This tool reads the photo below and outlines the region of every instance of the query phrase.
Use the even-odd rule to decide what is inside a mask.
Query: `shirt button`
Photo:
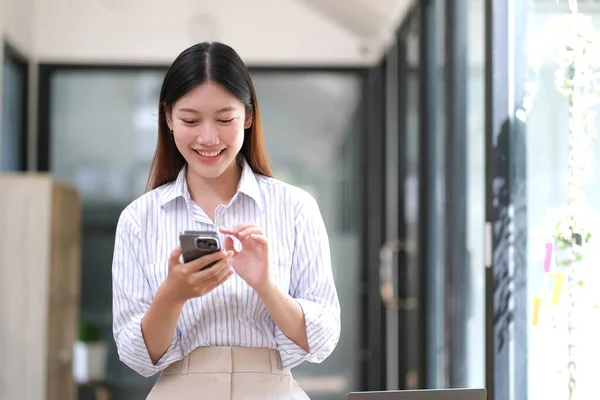
[[[220,305],[222,302],[221,298],[217,298],[216,301],[217,305]]]
[[[225,331],[225,328],[224,327],[220,327],[219,330],[219,331],[222,335]]]

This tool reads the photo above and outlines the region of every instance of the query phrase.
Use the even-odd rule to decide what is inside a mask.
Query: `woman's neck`
[[[219,204],[228,204],[235,194],[237,190],[242,173],[242,168],[234,161],[219,177],[211,179],[207,179],[200,176],[188,168],[186,174],[187,184],[191,199],[208,213],[212,215],[212,209],[216,208]]]

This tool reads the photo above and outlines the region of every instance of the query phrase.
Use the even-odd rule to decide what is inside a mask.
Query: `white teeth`
[[[210,158],[218,156],[222,151],[210,152],[195,150],[200,156]]]

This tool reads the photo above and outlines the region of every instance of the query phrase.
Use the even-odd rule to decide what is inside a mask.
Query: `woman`
[[[328,236],[316,201],[302,190],[272,178],[264,144],[257,99],[248,70],[234,50],[221,43],[202,43],[191,47],[179,55],[166,74],[160,94],[158,143],[151,169],[148,192],[133,202],[122,212],[117,226],[113,265],[114,336],[120,360],[145,377],[162,372],[147,399],[307,399],[306,394],[296,385],[289,370],[305,361],[319,363],[329,356],[337,344],[340,333],[340,308],[332,274]],[[179,233],[188,230],[218,232],[224,250],[183,264],[177,240]]]

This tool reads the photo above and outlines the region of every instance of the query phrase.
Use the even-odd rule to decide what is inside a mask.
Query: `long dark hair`
[[[252,126],[244,130],[244,141],[240,152],[254,172],[267,176],[272,176],[263,136],[262,127],[257,99],[252,81],[247,68],[237,53],[230,47],[224,44],[216,42],[212,43],[204,42],[190,47],[182,52],[175,60],[167,72],[160,92],[158,132],[157,146],[152,163],[147,186],[147,190],[152,190],[164,184],[175,180],[179,172],[186,162],[178,150],[168,125],[166,115],[176,101],[198,86],[208,81],[215,82],[227,90],[242,102],[245,106],[247,115],[252,115]]]

